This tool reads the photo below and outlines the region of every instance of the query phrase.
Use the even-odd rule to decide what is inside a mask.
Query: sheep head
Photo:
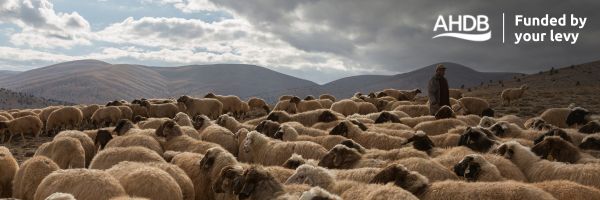
[[[582,133],[584,133],[591,134],[600,132],[600,122],[596,121],[590,121],[585,125],[581,127],[578,131]]]
[[[331,135],[339,135],[344,137],[348,137],[349,131],[349,125],[347,121],[343,121],[339,123],[328,133]]]
[[[294,153],[288,160],[286,160],[282,166],[285,168],[290,169],[296,169],[300,166],[306,163],[306,160],[300,155]]]
[[[480,121],[479,126],[485,128],[491,127],[492,125],[496,123],[496,120],[494,118],[486,116],[483,116]]]
[[[455,174],[461,177],[463,177],[468,181],[477,181],[478,178],[481,171],[481,165],[483,161],[484,163],[484,158],[479,155],[475,154],[471,154],[473,155],[468,155],[466,156],[453,167]]]
[[[429,184],[429,180],[424,176],[418,173],[419,172],[410,171],[404,166],[400,164],[393,164],[388,166],[382,170],[377,174],[374,177],[370,182],[372,184],[384,184],[392,182],[397,186],[406,190],[413,194],[418,195],[425,191]]]
[[[343,145],[339,144],[335,146],[319,161],[318,166],[324,167],[332,169],[346,169],[351,168],[352,165],[361,159],[361,154],[355,149],[349,148]]]
[[[177,102],[182,102],[184,103],[192,99],[189,97],[190,96],[184,95],[180,97],[177,99]]]
[[[151,105],[149,101],[145,100],[144,100],[140,102],[140,105],[147,108]]]
[[[548,136],[531,148],[531,151],[544,159],[547,159],[553,161],[563,162],[570,163],[574,163],[578,161],[581,157],[578,149],[572,144],[564,140],[558,136]]]
[[[422,131],[419,131],[413,135],[414,136],[410,138],[405,142],[408,143],[412,142],[413,144],[413,148],[414,148],[421,151],[429,151],[435,146],[434,144],[426,134]]]
[[[110,131],[101,129],[97,131],[97,134],[94,140],[94,143],[96,147],[96,149],[101,148],[99,149],[104,149],[104,148],[109,141],[113,139],[113,137]]]
[[[441,119],[452,118],[456,118],[456,116],[454,112],[450,106],[445,105],[438,109],[438,110],[435,114],[435,119]]]
[[[156,129],[155,134],[160,137],[164,137],[168,140],[175,137],[180,136],[184,135],[183,134],[182,130],[181,130],[179,125],[177,125],[175,121],[171,120],[167,120],[158,128]]]
[[[555,129],[550,130],[543,134],[538,136],[535,140],[534,138],[534,144],[537,144],[544,140],[545,137],[552,136],[558,136],[567,141],[572,143],[572,140],[570,136],[563,130],[559,128],[555,128]]]
[[[363,154],[366,153],[366,148],[365,148],[361,145],[355,142],[354,140],[350,139],[345,139],[347,140],[343,140],[340,144],[341,144],[349,148],[356,149],[359,153]]]
[[[377,119],[375,121],[376,124],[383,123],[391,122],[394,123],[400,123],[400,122],[399,118],[395,115],[389,112],[385,111],[383,112],[381,112]]]
[[[491,108],[486,108],[486,109],[482,111],[481,116],[483,116],[494,117],[495,115],[495,111]]]
[[[286,180],[285,184],[306,184],[312,186],[317,186],[325,188],[329,187],[333,183],[334,177],[333,175],[329,173],[327,169],[321,167],[304,164],[298,167],[295,171],[295,173]]]
[[[240,168],[235,166],[230,165],[224,167],[221,171],[219,175],[213,183],[212,188],[213,192],[218,193],[239,194],[243,185],[243,175],[244,171]]]
[[[208,93],[203,97],[206,98],[216,98],[216,95],[212,93]]]
[[[422,93],[423,92],[419,89],[415,89],[414,88],[413,93],[418,94]]]
[[[376,97],[379,98],[387,96],[390,96],[384,92],[379,92]]]
[[[249,198],[254,199],[258,198],[250,198],[255,196],[258,197],[271,197],[284,190],[283,189],[282,185],[275,180],[272,175],[265,170],[257,166],[253,166],[248,169],[244,171],[243,178],[243,185],[238,195],[239,199],[245,199]]]
[[[583,139],[581,145],[580,143],[579,148],[589,150],[600,150],[600,138],[594,135],[590,135],[592,136],[587,136]]]
[[[320,114],[318,118],[318,122],[330,122],[334,121],[338,119],[337,116],[330,111],[329,110],[325,110]]]
[[[118,121],[113,131],[114,132],[119,136],[121,136],[123,135],[131,129],[136,127],[135,126],[132,121],[131,121],[127,119],[122,119]]]
[[[281,123],[289,121],[290,119],[289,115],[286,112],[282,111],[274,111],[270,113],[269,114],[266,119],[267,120],[269,120]]]
[[[583,108],[577,107],[575,109],[574,107],[567,117],[566,122],[566,123],[568,126],[577,125],[582,125],[587,123],[590,121],[590,117],[591,113],[587,110]]]
[[[257,125],[255,129],[256,131],[268,136],[269,137],[274,137],[274,134],[279,130],[280,124],[277,122],[269,120],[263,120],[262,122]]]
[[[475,127],[468,127],[463,133],[460,138],[459,141],[459,146],[465,146],[475,151],[482,152],[486,152],[490,150],[495,143],[496,145],[496,141],[489,138],[488,135],[483,131],[486,129],[483,129]]]
[[[508,122],[500,121],[502,122],[498,122],[489,127],[488,130],[493,133],[493,134],[497,136],[502,137],[508,132],[510,131],[509,128],[510,128]]]
[[[207,125],[210,120],[207,116],[203,115],[197,115],[193,117],[192,122],[194,129],[198,130],[202,129]]]
[[[348,120],[353,124],[356,125],[363,131],[365,131],[369,128],[366,125],[359,121],[355,119],[350,119],[352,120]]]
[[[303,101],[298,97],[296,96],[292,96],[294,97],[290,98],[289,102],[295,104],[301,103],[299,102]]]
[[[213,166],[216,160],[219,156],[220,154],[226,152],[224,151],[227,151],[220,147],[215,147],[208,149],[205,155],[199,162],[200,169],[203,170],[207,171],[211,169]]]
[[[311,95],[309,95],[305,97],[304,100],[308,101],[309,100],[315,100],[315,97]]]
[[[136,115],[133,119],[134,124],[135,123],[139,123],[138,122],[147,120],[147,118],[140,115]]]
[[[501,145],[496,149],[493,152],[507,159],[512,160],[513,156],[514,157],[516,149],[519,144],[517,142],[513,141],[509,141]]]

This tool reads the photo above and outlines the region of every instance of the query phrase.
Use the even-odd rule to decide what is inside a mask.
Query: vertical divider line
[[[502,42],[504,45],[505,41],[505,13],[502,13]]]

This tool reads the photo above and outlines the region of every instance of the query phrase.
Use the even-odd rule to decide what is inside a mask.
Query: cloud
[[[10,42],[16,45],[43,48],[57,48],[55,47],[69,48],[76,45],[87,45],[91,44],[87,37],[90,30],[90,24],[81,16],[76,12],[68,13],[54,12],[53,4],[46,0],[3,0],[0,4],[0,23],[12,23],[21,28],[21,33],[16,33],[10,37]]]

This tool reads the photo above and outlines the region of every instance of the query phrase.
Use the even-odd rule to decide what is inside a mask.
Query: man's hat
[[[436,71],[441,69],[445,70],[447,68],[442,64],[438,64],[436,68]]]

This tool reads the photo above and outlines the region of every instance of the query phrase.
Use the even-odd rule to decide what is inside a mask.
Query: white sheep
[[[567,164],[556,162],[552,162],[547,160],[543,160],[532,152],[526,147],[514,141],[503,143],[497,150],[498,154],[499,154],[510,160],[522,170],[528,179],[529,181],[536,182],[550,180],[570,180],[581,184],[600,188],[600,184],[598,181],[600,177],[600,164],[595,163],[583,164]]]
[[[51,173],[42,180],[37,189],[34,196],[33,200],[43,200],[54,193],[59,192],[72,194],[77,200],[86,200],[109,199],[114,197],[125,196],[126,194],[125,190],[119,181],[106,172],[100,170],[86,169],[70,169],[66,170],[58,170]]]
[[[494,116],[494,112],[491,108],[488,102],[484,99],[476,97],[465,97],[458,99],[458,104],[457,104],[452,107],[455,112],[459,114],[465,115],[472,114],[482,116]]]
[[[186,126],[193,127],[192,121],[190,117],[190,116],[183,112],[178,112],[173,119],[178,125],[182,126]]]
[[[165,162],[163,157],[157,153],[147,148],[139,147],[133,146],[135,147],[117,147],[105,149],[101,151],[93,158],[91,163],[89,166],[90,169],[107,169],[118,163],[122,161],[149,162]]]
[[[347,120],[345,120],[340,122],[330,131],[330,135],[340,135],[347,138],[351,139],[355,141],[366,148],[374,148],[386,150],[394,149],[399,147],[406,142],[406,138],[397,137],[375,132],[362,131],[358,126]]]
[[[208,93],[204,98],[211,98],[219,100],[223,105],[222,113],[226,113],[231,112],[234,116],[238,117],[242,115],[242,101],[239,97],[231,95],[224,96],[220,95],[216,95],[212,93]]]
[[[205,115],[213,119],[215,119],[223,113],[223,104],[219,100],[208,98],[201,99],[189,97],[184,95],[177,99],[177,102],[181,102],[185,103],[186,107],[186,112],[189,116],[193,118],[197,115]]]
[[[404,112],[410,116],[411,117],[418,117],[430,115],[430,113],[429,106],[425,105],[399,105],[392,111],[400,111]]]
[[[154,167],[133,162],[122,162],[117,164],[106,170],[106,172],[118,180],[125,190],[128,195],[132,196],[149,198],[161,200],[167,200],[171,199],[178,200],[183,200],[183,193],[176,180],[168,173],[159,168]]]
[[[503,90],[501,94],[502,104],[505,105],[511,105],[511,101],[515,101],[522,98],[524,93],[528,88],[527,84],[523,84],[525,85],[522,85],[518,88],[508,88]]]
[[[359,112],[359,105],[357,104],[358,103],[351,100],[345,99],[334,103],[331,106],[331,110],[342,114],[345,116],[348,116]]]
[[[51,173],[60,169],[60,167],[53,161],[51,159],[44,156],[35,156],[22,163],[14,178],[13,183],[13,187],[12,189],[13,193],[12,197],[19,199],[33,199],[35,193],[37,188],[40,183],[45,177]]]
[[[306,158],[311,159],[321,159],[327,152],[325,148],[316,143],[303,141],[285,142],[272,140],[256,131],[252,131],[246,136],[243,146],[240,150],[251,154],[251,161],[255,163],[259,163],[263,165],[276,165],[280,166],[294,153],[301,155]],[[271,153],[276,152],[278,153]]]
[[[159,118],[164,117],[169,118],[173,118],[179,111],[179,107],[174,103],[153,104],[148,101],[142,101],[140,105],[147,108],[149,117],[154,117]]]

